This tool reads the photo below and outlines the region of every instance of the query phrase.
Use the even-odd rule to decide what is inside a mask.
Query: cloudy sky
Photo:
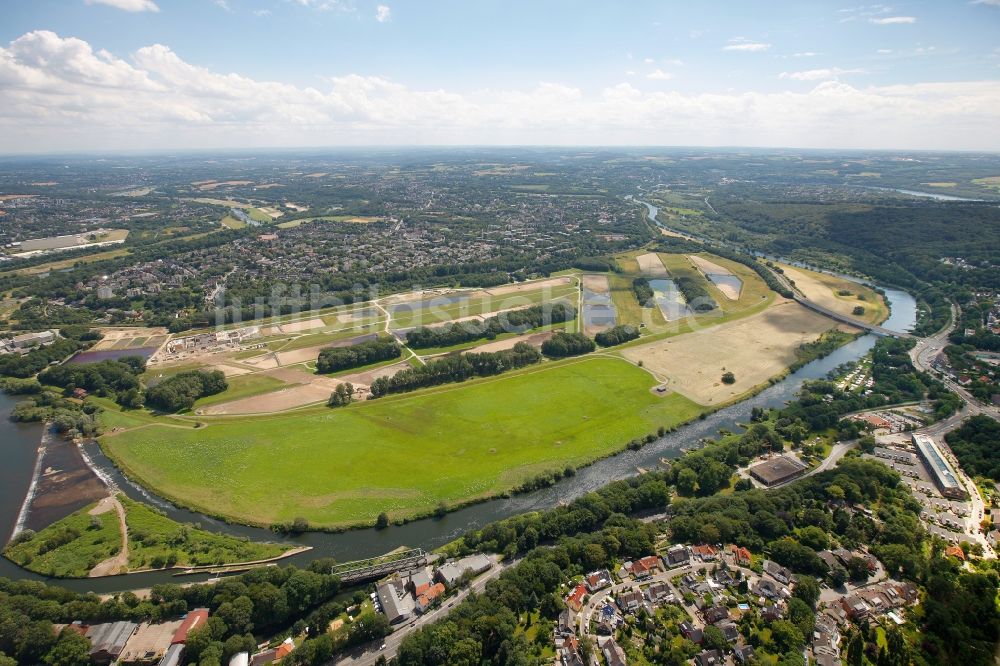
[[[1000,150],[1000,0],[930,0],[871,5],[803,0],[734,1],[452,0],[3,0],[0,32],[0,153],[369,145],[530,144],[673,145]]]

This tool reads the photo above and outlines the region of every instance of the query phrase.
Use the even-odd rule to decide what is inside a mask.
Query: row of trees
[[[597,344],[603,347],[608,347],[622,344],[631,340],[637,339],[640,335],[639,329],[633,325],[624,324],[618,325],[608,330],[596,334],[594,339]]]
[[[560,358],[585,354],[594,351],[596,347],[594,340],[582,333],[570,333],[558,330],[553,336],[542,343],[542,353],[547,357]]]
[[[718,305],[704,286],[700,281],[688,276],[678,276],[673,279],[675,284],[684,297],[689,306],[696,312],[704,312],[716,309]]]
[[[402,348],[394,339],[387,337],[379,337],[375,339],[345,347],[332,347],[321,350],[317,362],[317,373],[329,373],[362,366],[382,361],[400,357]]]
[[[177,374],[150,388],[146,392],[145,400],[146,404],[168,412],[175,412],[190,409],[198,398],[219,393],[226,390],[228,386],[224,373],[218,370],[207,371],[197,370]]]
[[[503,333],[519,333],[542,326],[573,320],[578,314],[573,306],[563,302],[533,305],[527,308],[500,313],[483,321],[471,321],[448,324],[438,327],[417,327],[407,333],[407,345],[415,349],[449,346],[482,339],[492,339]]]
[[[371,398],[377,398],[388,394],[411,391],[421,388],[453,382],[460,382],[472,377],[493,375],[540,362],[542,358],[537,349],[527,343],[519,342],[511,350],[450,355],[440,359],[430,361],[425,365],[402,370],[391,377],[380,377],[371,384]]]
[[[632,287],[635,296],[638,302],[644,307],[652,307],[655,305],[654,300],[654,292],[647,278],[643,277],[638,277],[633,280]]]

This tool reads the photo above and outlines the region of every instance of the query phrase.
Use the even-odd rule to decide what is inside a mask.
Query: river
[[[842,363],[859,359],[873,347],[877,338],[868,334],[840,348],[827,357],[812,362],[753,397],[680,428],[637,451],[627,451],[599,461],[551,487],[523,495],[476,504],[435,519],[425,519],[381,530],[361,529],[338,533],[309,533],[287,539],[297,545],[310,546],[314,549],[283,561],[301,566],[319,557],[333,557],[344,561],[379,555],[403,545],[431,549],[447,543],[468,530],[516,514],[553,507],[613,481],[635,475],[638,468],[656,468],[661,458],[677,457],[681,448],[694,446],[702,438],[715,436],[720,429],[738,430],[739,424],[748,422],[752,407],[780,407],[794,397],[803,381],[821,378]],[[41,426],[13,424],[6,419],[16,400],[0,393],[0,452],[5,464],[0,467],[0,533],[10,534],[29,484],[42,431]],[[275,540],[275,535],[264,529],[229,524],[178,508],[125,479],[93,443],[85,448],[95,465],[131,497],[160,508],[176,521],[197,523],[205,529],[261,540]],[[48,580],[69,589],[101,593],[144,588],[163,582],[188,582],[207,579],[208,575],[176,577],[165,571],[130,574],[99,579],[51,580],[18,567],[0,557],[0,576],[17,579]],[[899,290],[885,289],[892,315],[882,326],[904,332],[916,323],[916,303],[910,295]]]

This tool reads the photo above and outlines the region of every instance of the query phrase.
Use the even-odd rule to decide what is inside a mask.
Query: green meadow
[[[630,440],[696,417],[703,408],[676,393],[658,397],[650,390],[657,383],[646,371],[616,357],[594,356],[562,362],[552,362],[495,377],[331,409],[323,407],[252,418],[200,417],[203,427],[192,429],[178,428],[175,419],[103,436],[103,449],[131,475],[161,495],[198,510],[242,522],[263,525],[305,518],[315,527],[332,527],[372,523],[382,510],[397,519],[427,514],[442,504],[452,506],[506,492],[540,473],[583,465],[622,449]]]

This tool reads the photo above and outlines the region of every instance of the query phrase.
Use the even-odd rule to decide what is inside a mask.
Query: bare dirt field
[[[635,257],[640,270],[643,274],[654,277],[668,277],[669,273],[664,266],[658,255],[654,253],[648,253]]]
[[[860,319],[872,323],[877,323],[883,320],[887,314],[883,298],[868,287],[839,277],[796,268],[788,265],[780,265],[784,273],[806,297],[820,305],[836,312],[850,316],[856,316]],[[866,310],[863,315],[853,315],[853,309],[857,306],[861,306]],[[840,296],[837,292],[841,290],[848,291],[850,295]],[[862,293],[866,298],[862,302],[858,297]]]
[[[226,364],[217,364],[209,367],[212,370],[219,370],[227,377],[239,376],[252,372],[252,369],[242,366]]]
[[[315,329],[322,328],[326,325],[322,318],[312,318],[314,319],[303,320],[280,324],[279,328],[281,333],[296,333]]]
[[[522,283],[494,288],[485,290],[486,294],[497,296],[503,295],[556,287],[571,284],[572,280],[570,277],[558,277],[545,280]]]
[[[621,355],[633,362],[642,361],[645,369],[666,380],[668,387],[703,405],[719,404],[741,395],[784,371],[796,360],[796,349],[801,343],[815,340],[824,332],[836,326],[834,322],[794,302],[781,299],[759,314],[718,326],[624,350]],[[734,373],[736,380],[731,386],[721,382],[721,375],[728,370]]]
[[[732,271],[722,266],[697,255],[686,255],[695,265],[701,271],[706,274],[710,274],[733,275]]]
[[[546,331],[513,337],[503,340],[492,342],[473,348],[467,351],[474,352],[494,352],[501,351],[513,348],[518,342],[525,342],[536,347],[540,347],[542,343],[553,335],[555,331]]]
[[[303,384],[257,396],[249,397],[203,408],[200,413],[207,415],[232,415],[277,412],[327,400],[336,386],[337,382],[330,380],[322,382],[318,381],[308,384]]]
[[[608,277],[605,275],[591,275],[589,274],[582,277],[584,287],[589,290],[599,294],[606,294],[610,293],[610,286]]]

